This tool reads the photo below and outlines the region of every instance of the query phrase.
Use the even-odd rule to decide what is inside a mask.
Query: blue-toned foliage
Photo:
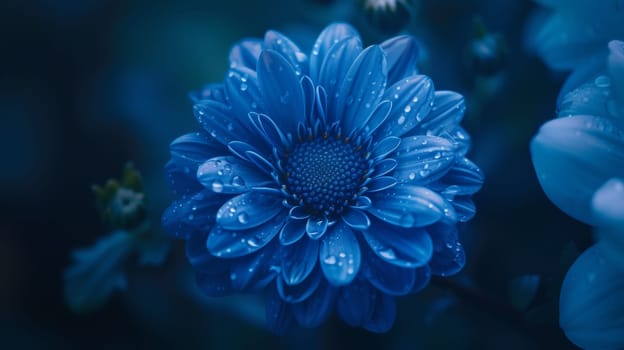
[[[484,178],[478,167],[465,157],[470,145],[467,133],[459,126],[465,107],[462,95],[448,91],[435,91],[431,79],[416,72],[417,45],[412,37],[401,36],[364,48],[356,30],[348,24],[338,23],[328,26],[319,36],[309,56],[287,37],[269,30],[263,39],[247,39],[235,44],[230,53],[230,67],[223,83],[208,85],[204,91],[193,94],[195,116],[203,130],[177,138],[171,145],[172,158],[165,169],[172,188],[180,197],[163,215],[163,226],[173,235],[187,240],[187,255],[197,274],[198,284],[209,297],[268,289],[267,314],[268,327],[279,334],[295,323],[307,327],[317,327],[335,308],[348,325],[359,326],[374,332],[385,332],[392,326],[396,312],[393,297],[418,291],[427,285],[431,274],[446,276],[458,272],[466,262],[456,224],[470,220],[476,211],[470,197],[480,189]]]

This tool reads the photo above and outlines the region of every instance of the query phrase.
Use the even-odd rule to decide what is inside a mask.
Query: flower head
[[[471,219],[476,211],[470,196],[480,189],[483,179],[479,168],[465,157],[470,142],[467,133],[459,126],[464,110],[463,96],[449,91],[435,91],[429,78],[416,72],[417,49],[414,38],[402,35],[363,49],[358,33],[350,25],[338,23],[328,26],[318,38],[310,55],[303,53],[290,39],[272,30],[264,38],[239,41],[230,52],[230,67],[223,84],[210,85],[193,95],[195,116],[204,130],[178,137],[171,145],[172,158],[165,168],[174,191],[182,197],[165,212],[162,223],[173,235],[187,239],[187,256],[197,272],[198,283],[207,295],[216,296],[269,288],[267,319],[271,328],[279,333],[296,321],[303,326],[318,326],[335,307],[346,323],[379,332],[389,330],[396,315],[392,295],[404,295],[424,288],[431,274],[450,275],[460,270],[466,259],[457,235],[457,223]]]

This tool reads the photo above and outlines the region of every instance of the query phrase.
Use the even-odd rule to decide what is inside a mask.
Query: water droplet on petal
[[[331,255],[330,255],[323,260],[325,264],[329,265],[333,265],[336,264],[337,260],[335,256]]]
[[[219,193],[223,191],[223,183],[219,181],[214,181],[211,186],[213,191]]]
[[[381,250],[379,251],[379,255],[384,258],[389,260],[393,260],[396,259],[396,255],[393,249],[389,248],[387,249]]]
[[[247,214],[243,212],[244,213],[240,213],[237,218],[239,223],[244,224],[246,224],[248,221],[248,216]]]

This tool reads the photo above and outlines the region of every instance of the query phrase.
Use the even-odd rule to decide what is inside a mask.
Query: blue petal
[[[391,137],[386,137],[382,139],[377,143],[373,147],[372,154],[373,158],[378,159],[383,158],[389,154],[395,151],[399,146],[402,140],[398,137],[389,136]]]
[[[369,208],[372,204],[371,198],[364,196],[361,195],[357,197],[355,201],[350,207],[356,209],[364,209]]]
[[[281,54],[291,65],[294,70],[296,75],[299,76],[304,74],[308,74],[307,56],[298,48],[296,44],[287,37],[276,31],[270,30],[266,32],[264,39],[264,50],[272,50]]]
[[[315,218],[311,217],[307,219],[306,228],[306,232],[309,237],[314,240],[318,239],[322,237],[326,231],[328,226],[328,220],[326,217],[320,218]]]
[[[371,312],[368,319],[362,324],[363,328],[369,331],[377,333],[383,333],[389,331],[394,323],[396,316],[396,305],[392,297],[377,290]]]
[[[206,161],[197,169],[197,178],[199,182],[207,188],[219,193],[238,193],[247,192],[253,187],[268,185],[272,180],[249,164],[233,156],[222,156],[213,158]]]
[[[254,112],[249,113],[249,117],[259,133],[264,136],[265,140],[269,143],[269,145],[279,150],[279,151],[283,151],[290,147],[290,142],[280,128],[271,118],[263,114],[258,114]]]
[[[267,106],[267,114],[287,133],[295,134],[298,122],[303,122],[305,117],[305,103],[303,90],[301,84],[290,63],[280,54],[271,50],[264,50],[260,56],[258,64],[258,78],[261,91]]]
[[[484,176],[479,167],[477,166],[467,158],[462,158],[456,162],[445,175],[436,182],[429,184],[430,188],[438,192],[449,199],[459,195],[471,195],[479,191],[483,184],[484,180]]]
[[[210,253],[218,257],[229,258],[244,256],[259,250],[266,246],[277,234],[283,226],[287,214],[284,210],[283,213],[275,216],[272,220],[251,229],[234,231],[224,229],[220,226],[214,226],[208,237],[206,244]]]
[[[397,166],[398,164],[397,160],[389,158],[388,159],[384,159],[380,161],[374,165],[374,173],[372,173],[376,176],[382,176],[387,174],[394,170]]]
[[[288,220],[281,230],[279,237],[280,243],[283,245],[289,245],[294,243],[300,240],[304,236],[305,232],[306,220]]]
[[[293,304],[293,311],[295,318],[301,326],[311,328],[320,326],[329,315],[331,311],[335,299],[336,291],[333,287],[327,285],[327,283],[323,281],[321,284],[313,294],[301,303]]]
[[[444,133],[455,129],[463,118],[465,110],[465,103],[464,98],[461,94],[451,91],[436,91],[434,95],[433,104],[431,111],[425,115],[422,121],[418,127],[412,130],[408,135],[415,135],[424,134],[438,136],[444,136]]]
[[[616,99],[618,109],[618,114],[620,117],[624,117],[624,41],[616,40],[611,40],[608,45],[610,52],[608,59],[608,69],[610,76],[613,81],[613,93]]]
[[[321,241],[319,259],[322,270],[329,283],[335,286],[339,286],[349,284],[355,277],[358,274],[361,262],[361,255],[358,242],[351,228],[343,223],[340,222],[335,225]]]
[[[301,84],[304,94],[305,114],[305,118],[304,118],[306,125],[314,125],[315,117],[315,108],[317,96],[316,95],[316,90],[313,81],[307,76],[301,77]]]
[[[390,115],[392,108],[392,102],[385,100],[378,104],[366,121],[363,129],[367,135],[371,135],[382,125],[383,125]]]
[[[386,79],[386,61],[382,50],[377,46],[371,46],[361,52],[350,67],[335,95],[329,95],[330,100],[334,99],[333,111],[335,120],[340,120],[347,131],[361,127],[378,103],[384,91]]]
[[[196,118],[202,127],[213,137],[226,146],[230,141],[239,140],[253,140],[253,136],[249,132],[237,119],[232,117],[230,108],[224,104],[213,101],[203,101],[194,106],[194,113]]]
[[[255,191],[251,191],[237,196],[224,203],[219,209],[216,214],[216,220],[219,225],[228,230],[242,230],[255,227],[268,221],[284,209],[281,203],[281,199],[276,194]]]
[[[163,227],[168,233],[177,238],[182,238],[186,239],[194,233],[198,231],[209,231],[215,222],[215,212],[223,201],[223,197],[216,195],[209,190],[205,190],[192,196],[180,199],[171,204],[165,211],[162,216],[162,223]]]
[[[239,121],[247,124],[247,117],[250,112],[263,112],[267,109],[261,94],[257,74],[254,70],[241,67],[230,69],[225,80],[226,91],[233,116]]]
[[[596,191],[592,199],[592,212],[599,226],[596,231],[600,239],[599,244],[605,257],[617,264],[624,269],[624,179],[614,179],[608,181]]]
[[[344,39],[335,45],[331,46],[321,66],[319,85],[323,87],[328,97],[327,104],[327,121],[329,124],[341,120],[341,116],[334,114],[336,101],[335,96],[343,81],[351,65],[358,56],[362,50],[362,45],[359,37],[350,37]]]
[[[295,321],[292,309],[292,305],[283,301],[278,294],[276,290],[272,288],[266,300],[266,306],[265,308],[267,324],[268,328],[273,332],[280,335],[285,334],[295,323]]]
[[[367,229],[370,225],[370,220],[366,214],[361,210],[352,207],[352,208],[342,213],[341,217],[344,223],[345,223],[352,228],[356,230],[363,230]]]
[[[606,64],[604,52],[601,51],[589,57],[581,64],[575,68],[565,81],[559,92],[557,100],[557,105],[561,104],[563,98],[569,93],[580,86],[589,82],[593,82],[595,78],[606,73]],[[592,114],[590,113],[578,113],[581,114]],[[567,116],[570,114],[566,114],[563,116]],[[559,112],[562,109],[558,108]],[[601,96],[595,96],[599,98]]]
[[[359,327],[369,318],[373,308],[375,298],[378,292],[374,290],[368,282],[361,280],[357,280],[352,283],[341,288],[337,297],[337,310],[341,318],[349,325],[353,327]]]
[[[278,270],[275,266],[279,263],[280,256],[279,251],[279,242],[273,241],[260,250],[254,253],[233,261],[230,270],[229,278],[233,289],[240,292],[251,291],[256,291],[261,289],[268,285],[278,275]],[[223,259],[218,262],[223,264]]]
[[[415,281],[410,292],[411,294],[416,293],[424,289],[428,285],[431,278],[431,271],[430,266],[426,265],[415,269]]]
[[[230,67],[233,68],[237,67],[242,67],[254,70],[256,69],[257,62],[262,49],[262,41],[258,39],[253,38],[242,40],[235,44],[230,51],[229,56]]]
[[[441,196],[425,187],[406,185],[395,186],[393,190],[370,194],[374,205],[366,210],[369,212],[388,223],[404,227],[421,227],[429,225],[437,221],[446,216],[452,219],[455,214],[454,210],[450,204]]]
[[[414,136],[403,138],[395,156],[399,164],[392,175],[401,183],[422,184],[426,184],[439,178],[448,172],[450,168],[455,162],[455,146],[446,139],[434,136],[421,136]]]
[[[583,253],[574,263],[568,272],[562,285],[559,306],[560,325],[569,339],[578,346],[587,349],[621,349],[624,345],[624,300],[621,293],[624,288],[624,272],[602,256],[599,247],[592,246]]]
[[[190,98],[193,103],[198,103],[204,100],[211,100],[223,103],[227,102],[226,96],[225,89],[223,84],[208,84],[199,91],[193,91],[189,94]]]
[[[439,223],[429,228],[428,230],[432,240],[434,253],[429,263],[432,275],[447,276],[454,275],[462,269],[465,263],[465,254],[462,246],[458,239],[457,228],[455,224]]]
[[[253,146],[245,142],[239,141],[232,141],[227,144],[227,146],[230,151],[231,152],[237,156],[242,159],[249,160],[248,155],[247,157],[248,152],[253,152],[258,153],[259,151]]]
[[[398,183],[394,176],[382,176],[374,178],[368,183],[366,185],[368,188],[367,192],[377,192],[386,190],[393,187]]]
[[[455,209],[457,216],[459,222],[466,222],[470,220],[475,216],[476,212],[476,206],[472,200],[470,195],[466,196],[457,196],[450,201]]]
[[[561,117],[567,117],[573,115],[585,115],[608,116],[610,103],[612,98],[611,93],[611,85],[609,82],[609,77],[604,76],[595,77],[588,83],[579,86],[575,86],[575,89],[561,97],[558,106],[558,111],[557,115]],[[606,80],[608,83],[597,83],[601,79]],[[604,62],[604,55],[602,59]]]
[[[430,112],[434,98],[434,87],[430,78],[423,75],[415,75],[400,80],[386,90],[383,98],[392,102],[393,105],[391,113],[384,123],[376,132],[377,137],[394,136],[401,136],[407,133],[418,125]]]
[[[431,238],[427,232],[422,229],[406,229],[388,224],[378,220],[372,220],[371,226],[368,231],[363,231],[363,236],[374,253],[386,262],[402,267],[412,268],[422,266],[428,263],[432,256],[433,252],[433,244]]]
[[[388,66],[388,81],[391,85],[404,77],[410,76],[416,73],[417,68],[416,65],[419,52],[418,45],[414,37],[406,35],[401,35],[389,39],[380,44],[387,58]]]
[[[175,139],[170,145],[170,151],[172,159],[176,164],[186,172],[190,174],[194,174],[198,166],[208,159],[225,153],[225,149],[222,144],[217,142],[207,134],[202,132],[196,132],[183,135]]]
[[[117,289],[124,288],[126,282],[122,267],[135,247],[135,238],[126,231],[115,231],[101,239],[91,247],[73,252],[74,264],[64,271],[65,293],[66,302],[73,310],[79,312],[88,312],[103,306],[113,292]]]
[[[318,259],[319,245],[318,241],[307,239],[302,239],[294,244],[282,247],[283,253],[281,270],[284,281],[289,285],[295,285],[301,283],[312,271],[316,265]]]
[[[394,295],[405,295],[411,292],[416,279],[416,269],[401,267],[387,262],[379,258],[369,249],[364,249],[364,259],[365,263],[362,267],[362,273],[371,284],[378,289],[387,294]]]
[[[575,218],[589,224],[595,224],[591,214],[590,205],[591,197],[598,188],[612,177],[624,177],[624,123],[615,119],[610,119],[591,116],[576,116],[552,120],[543,125],[538,133],[531,142],[531,151],[533,163],[540,182],[549,199],[563,211]]]
[[[202,190],[203,186],[198,182],[194,173],[191,173],[191,167],[182,168],[178,167],[171,159],[165,166],[165,176],[170,187],[176,195],[184,196],[196,193]]]
[[[219,264],[216,257],[213,256],[208,250],[206,246],[206,241],[209,231],[203,231],[188,238],[185,245],[185,250],[186,256],[189,262],[196,270],[204,271],[208,271],[213,268],[213,264]]]
[[[328,53],[330,48],[342,40],[351,37],[359,38],[359,34],[351,25],[344,23],[335,23],[328,26],[322,31],[314,44],[310,58],[310,76],[314,82],[320,82],[320,78],[321,66],[325,59]]]
[[[282,278],[277,278],[277,290],[283,301],[290,303],[298,303],[303,301],[315,292],[322,280],[323,275],[320,269],[316,268],[311,272],[309,276],[300,283],[295,285],[287,285]]]

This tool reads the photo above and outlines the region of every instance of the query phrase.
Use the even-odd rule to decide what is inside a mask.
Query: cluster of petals
[[[481,188],[483,177],[478,167],[465,157],[471,143],[468,135],[459,125],[465,109],[463,96],[452,91],[436,91],[430,78],[415,71],[418,49],[414,37],[401,36],[364,48],[357,30],[345,23],[334,23],[322,31],[309,54],[302,52],[294,42],[276,31],[268,31],[263,39],[244,39],[232,47],[229,58],[230,67],[222,84],[212,84],[193,94],[195,117],[202,130],[182,136],[171,143],[171,159],[166,166],[167,177],[178,198],[163,214],[163,225],[172,235],[186,240],[187,257],[197,274],[198,285],[209,297],[260,291],[266,292],[266,314],[269,327],[279,333],[294,325],[317,327],[334,309],[350,326],[360,326],[377,333],[389,330],[397,313],[393,297],[419,291],[427,285],[431,275],[452,275],[461,269],[466,259],[458,235],[458,223],[470,220],[476,212],[471,196]]]

